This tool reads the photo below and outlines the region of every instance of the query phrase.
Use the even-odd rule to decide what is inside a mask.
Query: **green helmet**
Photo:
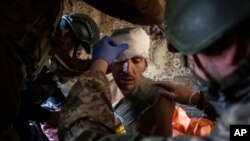
[[[86,46],[84,46],[87,53],[91,53],[93,44],[99,40],[100,38],[99,30],[97,25],[93,19],[87,15],[78,13],[70,13],[62,16],[60,23],[60,28],[70,29],[74,35],[76,42],[80,42],[79,41],[85,45]]]
[[[178,50],[185,54],[194,54],[204,49],[215,42],[225,34],[233,28],[249,18],[250,14],[250,0],[180,0],[182,1],[174,0],[168,0],[166,6],[166,11],[165,18],[167,26],[167,33],[168,43]]]

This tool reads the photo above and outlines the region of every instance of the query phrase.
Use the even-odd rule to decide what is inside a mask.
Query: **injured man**
[[[127,133],[138,133],[147,135],[166,136],[164,137],[186,134],[201,136],[209,134],[213,126],[213,122],[204,118],[189,118],[183,109],[175,105],[175,102],[160,95],[160,91],[164,88],[154,85],[155,81],[143,76],[144,71],[147,69],[149,60],[149,51],[151,44],[150,38],[142,28],[124,28],[115,31],[111,36],[116,44],[127,43],[130,47],[118,56],[113,64],[112,63],[111,69],[114,80],[111,81],[110,88],[112,95],[112,103],[115,111],[115,115],[123,124]]]

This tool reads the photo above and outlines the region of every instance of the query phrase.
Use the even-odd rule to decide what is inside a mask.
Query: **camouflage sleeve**
[[[114,118],[113,111],[110,100],[111,96],[109,89],[109,83],[106,77],[103,73],[99,72],[92,72],[88,71],[81,75],[76,83],[72,88],[61,111],[61,114],[59,128],[59,136],[60,140],[64,140],[68,141],[75,140],[82,140],[87,141],[91,140],[95,141],[101,137],[106,135],[115,133],[114,128]]]

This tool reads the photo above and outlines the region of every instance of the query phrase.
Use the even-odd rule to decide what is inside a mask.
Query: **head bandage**
[[[117,62],[124,61],[133,57],[137,56],[141,56],[147,59],[149,58],[150,39],[150,38],[145,31],[141,28],[133,28],[135,29],[131,29],[128,33],[124,33],[117,35],[112,36],[113,39],[116,44],[118,44],[127,43],[129,47],[117,57],[115,61]]]

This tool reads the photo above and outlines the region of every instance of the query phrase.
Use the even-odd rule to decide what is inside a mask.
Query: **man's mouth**
[[[127,85],[135,83],[134,82],[134,78],[132,77],[127,76],[123,76],[122,78],[121,76],[121,81],[125,84]]]

